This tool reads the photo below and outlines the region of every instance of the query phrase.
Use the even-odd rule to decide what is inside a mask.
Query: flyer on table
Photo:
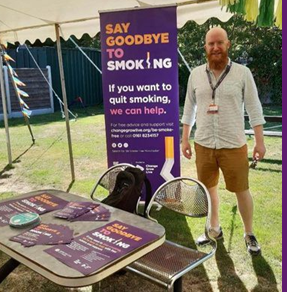
[[[179,115],[178,82],[177,32],[176,23],[176,6],[164,7],[100,13],[101,27],[103,87],[108,158],[108,165],[111,166],[115,164],[124,162],[142,166],[151,182],[154,191],[161,183],[180,175],[179,152]]]
[[[42,193],[25,198],[20,198],[0,203],[0,227],[3,226],[8,225],[10,218],[16,214],[21,213],[30,212],[34,212],[41,215],[48,212],[56,210],[61,209],[68,203],[67,201],[57,197],[47,192]]]
[[[128,254],[128,253],[156,240],[158,236],[154,234],[119,221],[114,221],[99,228],[95,229],[75,238],[69,245],[61,245],[45,250],[49,254],[68,266],[71,267],[85,275],[89,274]]]

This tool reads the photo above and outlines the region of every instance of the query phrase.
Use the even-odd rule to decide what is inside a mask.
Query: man
[[[253,151],[253,160],[261,160],[264,156],[266,151],[264,143],[263,128],[264,120],[256,86],[252,74],[248,68],[233,62],[228,57],[228,51],[231,45],[225,30],[218,27],[209,30],[206,35],[205,49],[208,63],[195,68],[191,73],[189,78],[186,98],[182,120],[183,125],[182,144],[182,152],[186,158],[191,159],[192,151],[189,142],[190,133],[196,117],[195,147],[196,157],[196,163],[198,179],[204,183],[208,189],[211,197],[212,209],[210,235],[217,240],[223,238],[223,233],[219,221],[219,212],[218,181],[220,168],[223,174],[227,190],[236,194],[239,211],[245,228],[244,237],[248,252],[253,255],[259,254],[261,250],[256,238],[253,233],[252,225],[253,221],[253,201],[249,190],[248,177],[249,166],[248,161],[248,154],[244,129],[244,104],[249,117],[250,123],[254,130],[255,144]],[[203,234],[196,242],[203,245],[209,241]]]

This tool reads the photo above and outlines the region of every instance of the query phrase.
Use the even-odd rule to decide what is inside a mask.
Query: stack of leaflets
[[[107,221],[109,220],[111,215],[109,210],[101,205],[89,202],[69,202],[62,210],[58,210],[54,215],[55,217],[65,219],[72,222],[77,221]]]
[[[70,221],[109,221],[111,214],[109,210],[103,206],[102,205],[98,205],[88,212],[77,218]]]
[[[73,230],[68,227],[63,225],[53,224],[43,224],[43,223],[33,228],[18,235],[11,237],[9,241],[20,242],[24,247],[28,247],[36,245],[47,245],[68,244],[72,242],[73,236]]]
[[[100,204],[96,204],[91,202],[85,202],[77,201],[79,202],[74,201],[73,202],[69,202],[62,210],[59,210],[55,213],[54,214],[55,217],[65,219],[71,221],[74,219],[79,217],[88,212],[92,209],[98,206]]]

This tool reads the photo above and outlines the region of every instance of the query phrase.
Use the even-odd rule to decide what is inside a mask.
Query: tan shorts
[[[196,163],[198,179],[208,188],[214,187],[218,184],[219,176],[219,168],[222,171],[226,185],[226,189],[232,192],[241,192],[249,189],[249,185],[248,178],[249,171],[248,152],[247,145],[242,146],[241,148],[227,149],[215,149],[207,148],[196,143],[195,142]]]

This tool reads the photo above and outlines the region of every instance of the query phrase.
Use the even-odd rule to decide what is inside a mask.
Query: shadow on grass
[[[223,243],[223,240],[218,241],[216,256],[216,260],[217,264],[220,274],[218,281],[218,287],[220,291],[228,291],[232,286],[234,291],[248,291],[244,284],[239,277],[236,272],[234,264],[229,254],[232,245],[233,235],[234,235],[235,219],[237,211],[237,205],[232,207],[232,214],[229,241],[227,251]]]
[[[0,173],[0,179],[6,179],[12,176],[12,174],[5,173],[15,168],[15,167],[8,164],[9,165],[6,165]]]
[[[263,165],[260,163],[267,164],[276,165],[280,166],[281,165],[282,167],[282,159],[265,159],[257,163],[256,167],[252,169],[255,171],[257,170],[258,171],[269,172],[282,173],[282,170],[280,169],[271,169],[267,166],[266,168],[262,167],[259,166]],[[254,160],[251,158],[249,158],[249,162],[251,162]]]
[[[230,252],[232,244],[233,237],[234,233],[234,224],[237,211],[237,205],[236,205],[232,207],[232,215],[231,224],[230,233],[228,247],[228,252]]]
[[[5,166],[1,172],[0,170],[0,179],[3,179],[11,177],[11,174],[7,174],[5,173],[11,171],[9,170],[16,168],[12,165],[9,165],[9,164]],[[20,158],[28,152],[35,144],[33,142],[27,149],[16,158],[12,161],[12,164],[15,164],[21,162]]]
[[[264,163],[273,164],[282,165],[282,159],[265,159],[265,157],[262,161],[263,164]],[[248,159],[250,163],[251,162],[253,161],[253,158],[250,158]],[[258,162],[260,165],[261,161]]]
[[[252,292],[270,291],[274,292],[279,291],[277,288],[277,284],[275,276],[273,271],[269,264],[267,262],[261,254],[260,256],[256,256],[252,257],[253,266],[257,277],[258,283],[254,289],[252,289]]]
[[[31,127],[36,126],[38,126],[51,123],[52,122],[58,122],[62,121],[65,122],[65,118],[63,118],[61,113],[62,112],[58,111],[57,112],[49,114],[42,115],[32,116],[30,120],[29,120]],[[84,118],[88,116],[93,116],[105,114],[104,113],[103,105],[98,105],[93,107],[81,108],[73,109],[73,114],[77,115],[78,118]],[[9,127],[14,127],[22,125],[26,125],[24,119],[22,118],[12,118],[8,120],[9,124]],[[0,120],[0,128],[4,128],[4,122]],[[70,117],[71,121],[73,118],[71,115]]]
[[[237,211],[237,206],[233,206],[232,211],[231,227],[228,248],[226,251],[223,241],[218,241],[218,246],[216,254],[216,259],[218,268],[221,276],[218,280],[218,286],[220,291],[228,291],[228,287],[233,287],[233,291],[248,291],[241,280],[237,275],[232,260],[228,254],[232,245],[232,240],[234,232],[234,226],[235,218]],[[254,269],[258,280],[258,284],[250,291],[254,292],[269,291],[278,292],[276,279],[274,273],[269,265],[262,255],[259,256],[253,256],[252,259]]]
[[[277,169],[264,168],[256,167],[256,169],[255,170],[264,172],[277,173],[282,173],[282,170],[277,170],[279,169],[275,170]]]
[[[265,157],[262,161],[262,162],[270,164],[275,164],[282,165],[282,159],[265,159]]]
[[[231,291],[231,286],[233,291],[247,292],[248,291],[244,284],[239,277],[236,272],[234,264],[225,247],[223,243],[223,240],[219,241],[218,240],[218,245],[216,255],[216,260],[219,272],[220,272],[220,276],[218,279],[218,287],[219,291]]]
[[[193,236],[190,229],[186,220],[184,216],[163,208],[163,210],[159,212],[159,215],[156,215],[156,211],[152,213],[152,216],[156,218],[160,224],[164,226],[166,230],[166,237],[167,239],[177,243],[188,247],[193,249],[197,249]],[[199,265],[199,266],[192,270],[183,277],[183,287],[185,291],[202,291],[209,292],[213,291],[209,281],[209,278],[205,269],[203,265]],[[201,219],[192,219],[193,224],[197,224]],[[204,223],[202,220],[202,229],[200,230],[204,230]]]

